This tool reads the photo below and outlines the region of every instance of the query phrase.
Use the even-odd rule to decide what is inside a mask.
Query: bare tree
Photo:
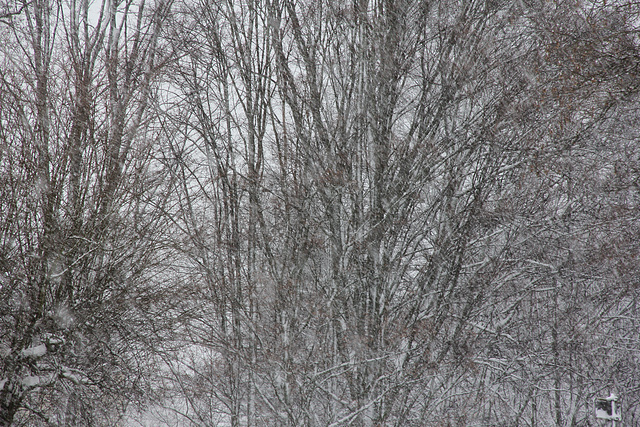
[[[635,202],[626,205],[624,219],[614,214],[620,194],[600,193],[595,205],[589,198],[602,184],[592,172],[623,145],[633,158],[635,151],[624,143],[632,126],[612,131],[635,105],[637,54],[633,18],[621,3],[614,6],[460,1],[254,1],[244,2],[183,2],[174,18],[170,40],[181,51],[160,108],[163,125],[163,162],[173,178],[170,215],[183,298],[190,307],[176,336],[177,350],[163,354],[167,376],[159,402],[182,421],[203,426],[228,420],[233,425],[497,425],[501,423],[574,425],[587,420],[589,403],[609,370],[592,370],[598,359],[589,350],[608,345],[603,336],[614,332],[627,342],[636,315],[629,275],[606,300],[596,303],[604,278],[615,279],[615,268],[601,270],[596,261],[614,229],[620,260],[634,257]],[[607,366],[620,365],[628,372],[634,351],[615,352]],[[601,152],[596,140],[605,133],[612,139]],[[635,160],[623,161],[627,177],[633,176]],[[606,224],[595,214],[607,211]],[[636,188],[628,182],[623,192]]]
[[[564,7],[534,8],[529,16],[538,36],[542,61],[536,70],[543,92],[537,102],[542,106],[538,121],[545,132],[533,146],[527,167],[520,170],[519,187],[523,190],[513,193],[515,203],[526,208],[517,220],[522,226],[509,256],[522,261],[520,277],[509,287],[503,287],[491,298],[508,303],[495,308],[510,312],[509,319],[489,340],[482,363],[501,384],[489,392],[499,397],[489,409],[499,417],[515,417],[521,425],[583,425],[593,418],[592,399],[616,389],[620,395],[635,388],[617,366],[628,372],[628,361],[636,357],[628,342],[628,327],[638,315],[634,308],[637,296],[629,287],[629,278],[620,276],[613,264],[622,263],[637,250],[630,242],[636,231],[637,206],[626,186],[623,203],[612,181],[620,179],[619,170],[634,170],[638,152],[628,144],[636,133],[629,121],[637,107],[637,84],[631,76],[638,65],[633,13],[619,4],[611,8],[591,5],[576,9]],[[603,258],[602,247],[611,248],[612,264]],[[630,418],[637,410],[632,403],[628,408]],[[620,320],[620,310],[624,311],[626,324]],[[615,343],[621,345],[620,352],[613,350]],[[615,214],[613,206],[625,206]],[[611,246],[612,239],[621,243]]]
[[[166,57],[159,49],[160,28],[170,3],[106,2],[99,3],[39,1],[21,3],[19,12],[3,18],[0,24],[2,35],[0,83],[1,182],[0,187],[0,349],[0,425],[98,425],[115,423],[130,402],[142,395],[151,326],[145,319],[159,302],[149,292],[151,273],[164,252],[158,250],[157,230],[161,229],[164,181],[153,164],[153,139],[156,132],[147,110],[154,97],[154,83]]]
[[[532,138],[533,124],[519,124],[534,106],[523,95],[534,87],[523,71],[535,45],[508,22],[517,11],[492,9],[476,3],[435,6],[416,2],[335,4],[282,2],[192,5],[181,33],[189,40],[175,83],[183,97],[169,112],[177,136],[167,148],[167,161],[176,160],[176,173],[185,183],[181,196],[180,228],[185,232],[186,254],[196,268],[195,282],[202,280],[204,310],[196,321],[199,333],[190,335],[192,342],[214,351],[214,360],[185,368],[195,381],[205,381],[201,398],[221,401],[217,411],[229,414],[233,423],[335,424],[425,423],[431,407],[446,404],[438,389],[457,393],[460,376],[472,369],[474,327],[469,320],[482,310],[485,292],[505,276],[508,230],[490,217],[508,193],[502,190]]]

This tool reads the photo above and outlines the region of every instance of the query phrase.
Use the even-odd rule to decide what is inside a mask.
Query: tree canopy
[[[621,396],[623,420],[632,424],[640,418],[639,393],[640,154],[638,116],[640,81],[640,9],[637,2],[448,0],[250,0],[244,1],[156,0],[90,1],[18,0],[0,6],[0,425],[64,425],[401,426],[596,425],[593,400],[613,392]]]

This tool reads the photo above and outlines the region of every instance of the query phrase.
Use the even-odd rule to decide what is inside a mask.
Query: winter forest
[[[0,426],[605,426],[594,414],[594,399],[619,394],[623,426],[640,425],[640,2],[631,0],[0,0]]]

